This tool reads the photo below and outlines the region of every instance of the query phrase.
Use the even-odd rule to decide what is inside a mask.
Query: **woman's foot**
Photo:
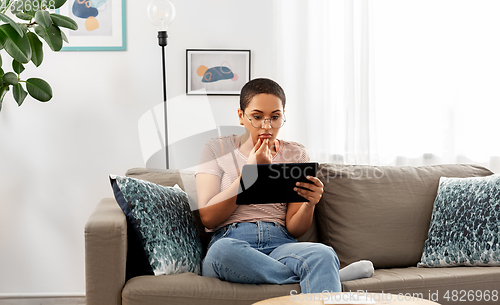
[[[341,282],[345,281],[349,281],[362,278],[368,278],[372,276],[374,272],[374,268],[372,262],[368,260],[360,260],[349,265],[339,270],[339,276]]]

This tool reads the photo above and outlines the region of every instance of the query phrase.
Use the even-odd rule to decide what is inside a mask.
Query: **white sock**
[[[339,270],[340,282],[353,280],[363,278],[368,278],[372,276],[374,272],[374,268],[372,262],[368,260],[359,260],[361,261],[354,262],[347,266]]]

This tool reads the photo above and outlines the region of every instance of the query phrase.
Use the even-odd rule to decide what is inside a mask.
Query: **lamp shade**
[[[147,7],[147,12],[149,20],[157,27],[158,31],[167,31],[168,27],[174,19],[176,14],[175,8],[173,4],[168,0],[152,0]]]

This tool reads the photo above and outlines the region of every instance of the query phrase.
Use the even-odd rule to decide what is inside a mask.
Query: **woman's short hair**
[[[280,85],[274,81],[270,79],[264,78],[256,78],[246,83],[241,90],[240,99],[240,109],[245,110],[250,102],[254,96],[262,93],[266,94],[270,94],[274,95],[280,99],[282,103],[283,109],[285,108],[286,99],[284,91]]]

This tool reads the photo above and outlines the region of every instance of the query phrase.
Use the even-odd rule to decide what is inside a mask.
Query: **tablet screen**
[[[305,176],[317,176],[318,163],[314,162],[306,163],[281,163],[248,165],[244,165],[242,170],[240,184],[236,202],[238,205],[276,203],[307,202],[308,200],[296,193],[293,189],[296,185],[296,182],[301,182],[312,183]]]

